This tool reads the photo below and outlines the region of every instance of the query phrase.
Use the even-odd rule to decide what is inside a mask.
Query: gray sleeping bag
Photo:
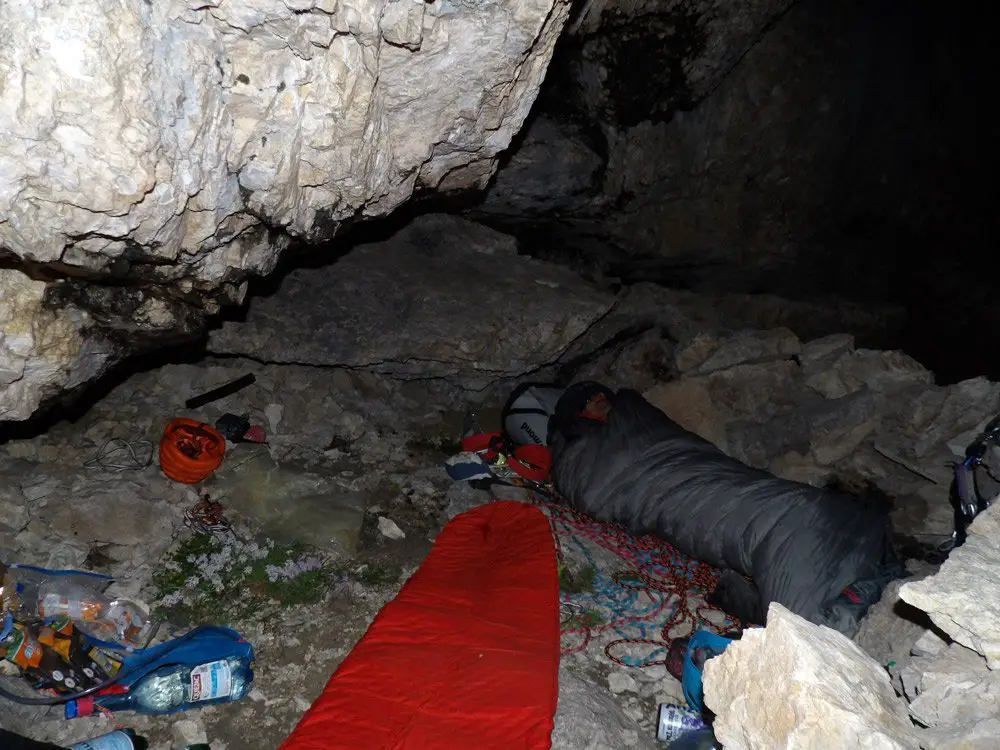
[[[602,521],[620,523],[635,535],[653,533],[693,558],[752,579],[762,613],[773,600],[815,623],[828,625],[852,637],[861,617],[889,581],[903,571],[891,552],[887,513],[866,507],[850,496],[786,480],[748,466],[728,456],[708,442],[680,427],[636,392],[622,389],[610,399],[613,407],[607,422],[552,418],[549,439],[553,455],[552,477],[556,489],[576,510]],[[868,595],[860,608],[856,597],[843,598],[842,591],[857,581]]]

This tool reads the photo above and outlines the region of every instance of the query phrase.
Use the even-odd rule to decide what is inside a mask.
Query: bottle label
[[[33,636],[20,625],[15,625],[14,628],[4,641],[2,645],[4,658],[18,666],[23,670],[36,667],[41,663],[43,652],[41,646]]]
[[[121,661],[102,651],[94,646],[88,653],[89,658],[111,678],[117,675],[122,665]]]
[[[200,665],[191,671],[190,702],[196,702],[229,697],[232,689],[232,676],[230,667],[227,661],[223,660]]]
[[[661,704],[659,709],[657,739],[661,741],[671,741],[678,738],[684,734],[702,729],[706,727],[699,712],[683,707],[670,704]]]

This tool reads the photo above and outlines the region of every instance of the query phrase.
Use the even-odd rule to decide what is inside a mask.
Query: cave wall
[[[522,144],[499,174],[477,215],[509,228],[530,225],[538,237],[604,241],[608,267],[624,254],[644,276],[731,291],[765,290],[787,295],[837,292],[881,301],[901,249],[955,224],[955,216],[968,216],[961,231],[982,236],[983,201],[969,191],[969,175],[985,172],[978,154],[997,129],[976,110],[976,92],[982,90],[983,67],[975,64],[989,46],[968,33],[969,14],[944,12],[925,0],[682,3],[650,0],[644,3],[593,3],[560,44]],[[590,169],[551,184],[547,202],[531,192],[532,175],[565,171],[558,166],[564,153]]]
[[[748,50],[742,60],[697,107],[678,110],[669,121],[648,120],[613,132],[604,189],[616,195],[621,209],[608,215],[609,237],[633,254],[665,256],[713,265],[727,277],[713,282],[746,291],[762,285],[762,277],[792,256],[829,223],[839,165],[857,128],[863,103],[853,94],[863,83],[870,66],[868,56],[873,28],[857,19],[857,3],[806,3],[796,4]]]
[[[976,2],[945,12],[928,0],[555,0],[517,2],[257,0],[246,4],[121,1],[114,5],[19,4],[5,21],[9,38],[0,53],[9,84],[0,94],[0,170],[0,419],[25,419],[48,397],[86,384],[137,349],[195,336],[222,305],[242,300],[248,275],[272,271],[293,234],[309,243],[329,238],[359,219],[388,215],[420,192],[473,190],[487,183],[498,158],[524,123],[483,201],[469,215],[518,234],[523,249],[559,260],[590,263],[605,274],[713,292],[769,292],[806,299],[827,293],[910,306],[912,353],[932,340],[921,328],[952,321],[974,356],[989,352],[977,339],[1000,331],[1000,312],[991,311],[989,197],[984,189],[997,127],[977,101],[986,84],[989,25]],[[937,251],[932,263],[912,260],[928,248]]]
[[[928,0],[799,0],[795,2],[593,2],[569,24],[525,132],[473,216],[520,235],[526,251],[577,264],[626,281],[650,280],[681,288],[718,292],[767,292],[794,298],[833,296],[906,306],[911,317],[898,343],[948,379],[1000,371],[1000,362],[972,338],[1000,334],[1000,316],[991,307],[993,259],[988,184],[999,132],[982,103],[991,64],[984,1],[964,2],[948,12]],[[966,339],[956,364],[955,337]]]

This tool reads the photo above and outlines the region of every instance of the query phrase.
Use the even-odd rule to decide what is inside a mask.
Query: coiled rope
[[[582,558],[595,571],[592,590],[561,594],[564,612],[562,632],[564,654],[584,652],[597,638],[612,637],[604,646],[604,653],[610,661],[624,667],[641,668],[667,663],[670,645],[675,638],[687,636],[697,629],[725,632],[739,626],[739,622],[702,601],[717,583],[720,572],[706,564],[688,558],[663,540],[651,535],[639,537],[629,534],[621,525],[599,522],[533,491],[528,497],[549,516],[560,567],[567,567],[567,557]],[[600,622],[588,623],[578,614],[589,610],[599,614]],[[608,570],[607,554],[599,554],[600,550],[613,555],[618,564],[615,570]],[[711,620],[705,616],[708,612],[718,613]]]

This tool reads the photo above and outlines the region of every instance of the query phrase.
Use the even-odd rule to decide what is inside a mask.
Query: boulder
[[[1000,716],[1000,673],[987,667],[985,659],[979,654],[957,643],[952,643],[937,654],[914,661],[909,672],[904,672],[904,681],[907,674],[920,674],[913,683],[905,686],[907,695],[911,696],[910,713],[915,720],[926,727],[970,727],[979,722]]]
[[[801,351],[801,343],[791,331],[783,328],[766,330],[748,329],[721,339],[708,335],[697,336],[676,353],[676,364],[679,371],[696,375],[709,373],[741,364],[748,364],[779,360],[790,359]]]
[[[773,602],[768,611],[767,627],[749,629],[721,655],[708,661],[704,670],[705,703],[715,714],[714,728],[716,737],[728,750],[761,750],[779,747],[791,750],[837,750],[850,747],[892,750],[916,750],[919,746],[903,700],[896,696],[883,669],[846,637],[826,627],[813,624]]]
[[[858,393],[843,397],[827,404],[827,408],[816,413],[811,425],[810,443],[813,456],[820,465],[830,465],[842,460],[852,454],[874,430],[877,416],[876,404],[870,393]]]
[[[727,450],[726,426],[733,416],[713,398],[710,381],[706,378],[684,378],[658,385],[643,394],[645,398],[683,428],[698,435],[723,450]]]
[[[836,360],[842,355],[855,351],[855,336],[848,333],[838,333],[824,336],[809,341],[804,344],[798,356],[798,360],[806,373],[817,370],[824,365]]]
[[[873,441],[876,450],[889,460],[939,485],[945,493],[953,478],[953,463],[964,456],[965,449],[1000,409],[1000,384],[984,378],[974,378],[946,387],[921,386],[901,391],[882,399],[883,406]]]
[[[975,723],[977,724],[936,731],[923,732],[922,745],[927,750],[994,750],[997,746],[997,739],[1000,735],[1000,719],[992,718]]]
[[[485,387],[498,379],[516,377],[553,362],[614,304],[614,297],[587,284],[570,270],[519,256],[514,238],[450,215],[425,215],[385,242],[359,246],[335,264],[317,269],[299,269],[285,276],[276,294],[252,300],[245,321],[226,323],[209,337],[209,348],[214,353],[238,354],[269,362],[341,366],[365,369],[404,378],[444,377],[468,388]]]
[[[727,452],[731,444],[726,435],[730,425],[736,430],[756,428],[777,414],[801,407],[800,398],[808,400],[810,394],[796,384],[794,363],[787,360],[774,360],[750,364],[740,364],[705,375],[685,376],[678,379],[657,385],[645,392],[645,397],[683,427],[703,437]],[[737,434],[732,444],[739,445],[740,439]]]
[[[866,387],[880,393],[890,392],[917,386],[933,386],[933,374],[904,352],[894,351],[857,350],[845,351],[831,363],[825,358],[819,358],[803,360],[803,368],[807,385],[827,398],[840,398]]]
[[[991,670],[1000,667],[1000,587],[996,584],[1000,576],[1000,507],[993,506],[976,518],[969,528],[966,542],[950,554],[938,573],[923,580],[908,583],[901,587],[900,596],[906,602],[926,612],[937,627],[958,643],[984,656]]]

